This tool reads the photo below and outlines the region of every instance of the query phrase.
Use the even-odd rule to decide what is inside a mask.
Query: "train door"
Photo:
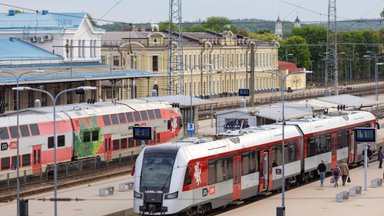
[[[112,158],[112,153],[111,142],[112,144],[111,139],[111,134],[105,134],[104,137],[104,160],[111,160]]]
[[[262,192],[268,190],[269,174],[269,155],[267,150],[263,151],[260,151],[259,164],[260,175],[259,186],[259,192]]]
[[[241,174],[242,176],[241,167],[241,156],[235,156],[233,159],[233,194],[232,199],[233,201],[238,200],[240,199],[241,195]]]
[[[348,163],[353,163],[354,161],[355,155],[354,153],[356,148],[355,147],[353,130],[348,130],[347,133],[348,150]]]
[[[332,167],[335,167],[337,163],[337,151],[338,147],[337,142],[337,133],[332,133],[331,136],[331,151]]]
[[[34,145],[36,146],[32,146],[32,173],[35,174],[39,174],[41,170],[41,145]]]

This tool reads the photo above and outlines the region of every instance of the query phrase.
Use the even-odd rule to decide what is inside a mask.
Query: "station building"
[[[235,34],[229,31],[219,33],[208,31],[202,32],[182,32],[185,95],[191,95],[195,97],[206,98],[230,96],[237,95],[239,88],[248,88],[249,84],[250,43],[255,43],[255,90],[266,90],[279,87],[279,80],[269,73],[261,73],[267,71],[271,71],[278,72],[278,51],[279,45],[276,41],[266,42],[259,41]],[[101,58],[103,63],[111,65],[112,71],[115,69],[120,69],[135,70],[136,69],[153,72],[153,76],[148,81],[144,80],[133,80],[129,85],[133,85],[137,86],[136,97],[142,97],[147,96],[148,89],[153,90],[160,96],[167,95],[168,69],[168,48],[169,44],[168,37],[168,32],[160,32],[153,28],[153,31],[140,31],[106,32],[102,37],[102,45]],[[180,85],[176,82],[171,84],[176,88],[175,95],[180,94],[176,87]],[[208,65],[210,66],[200,67],[202,65]],[[127,85],[123,81],[122,85]]]
[[[19,81],[19,85],[46,90],[54,95],[63,90],[81,86],[96,86],[98,90],[79,95],[71,92],[61,96],[58,102],[59,104],[84,102],[88,99],[99,101],[111,100],[112,98],[125,99],[133,98],[133,86],[122,86],[115,89],[111,87],[115,85],[117,80],[125,79],[148,79],[152,73],[139,70],[124,70],[116,71],[112,74],[109,65],[102,64],[100,51],[101,37],[106,31],[93,26],[86,13],[56,13],[45,10],[32,13],[27,13],[11,10],[0,15],[0,112],[16,109],[16,92],[11,90]],[[42,105],[52,105],[46,94],[25,91],[20,93],[20,108],[32,107],[35,99],[39,99]],[[127,97],[123,97],[122,89],[127,91]]]

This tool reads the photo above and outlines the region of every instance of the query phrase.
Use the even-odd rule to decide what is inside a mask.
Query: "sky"
[[[267,20],[276,20],[277,16],[286,21],[294,21],[298,14],[301,21],[327,21],[327,12],[328,0],[237,0],[233,1],[225,0],[182,0],[182,5],[183,21],[193,21],[204,20],[208,17],[215,16],[222,16],[233,19],[253,18]],[[85,12],[91,14],[93,18],[132,23],[144,23],[151,22],[155,23],[169,19],[169,0],[0,0],[0,13],[5,13],[12,8],[1,4],[6,4],[36,10],[48,10],[54,12]],[[380,13],[384,7],[384,0],[337,0],[337,14],[338,20],[369,18],[379,18]]]

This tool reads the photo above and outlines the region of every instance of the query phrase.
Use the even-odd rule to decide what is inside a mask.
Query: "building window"
[[[117,66],[118,68],[119,64],[119,57],[117,56],[113,56],[113,66]]]
[[[152,56],[152,71],[158,71],[158,56]]]
[[[90,40],[89,44],[90,42],[90,50],[89,48],[90,53],[90,57],[93,57],[93,40]]]
[[[82,40],[82,57],[85,58],[85,40]]]
[[[81,40],[78,41],[78,47],[77,45],[78,51],[78,57],[81,58]]]
[[[94,40],[94,45],[93,49],[94,55],[92,56],[97,57],[97,46],[96,48],[97,44],[97,42],[98,41]]]
[[[101,62],[102,64],[106,64],[106,57],[105,56],[101,56]]]

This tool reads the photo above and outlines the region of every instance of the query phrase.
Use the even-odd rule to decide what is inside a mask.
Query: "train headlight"
[[[143,194],[138,192],[134,191],[134,198],[141,199],[143,198]]]
[[[166,194],[164,199],[174,199],[178,198],[178,192],[173,192],[175,193],[167,194]]]

